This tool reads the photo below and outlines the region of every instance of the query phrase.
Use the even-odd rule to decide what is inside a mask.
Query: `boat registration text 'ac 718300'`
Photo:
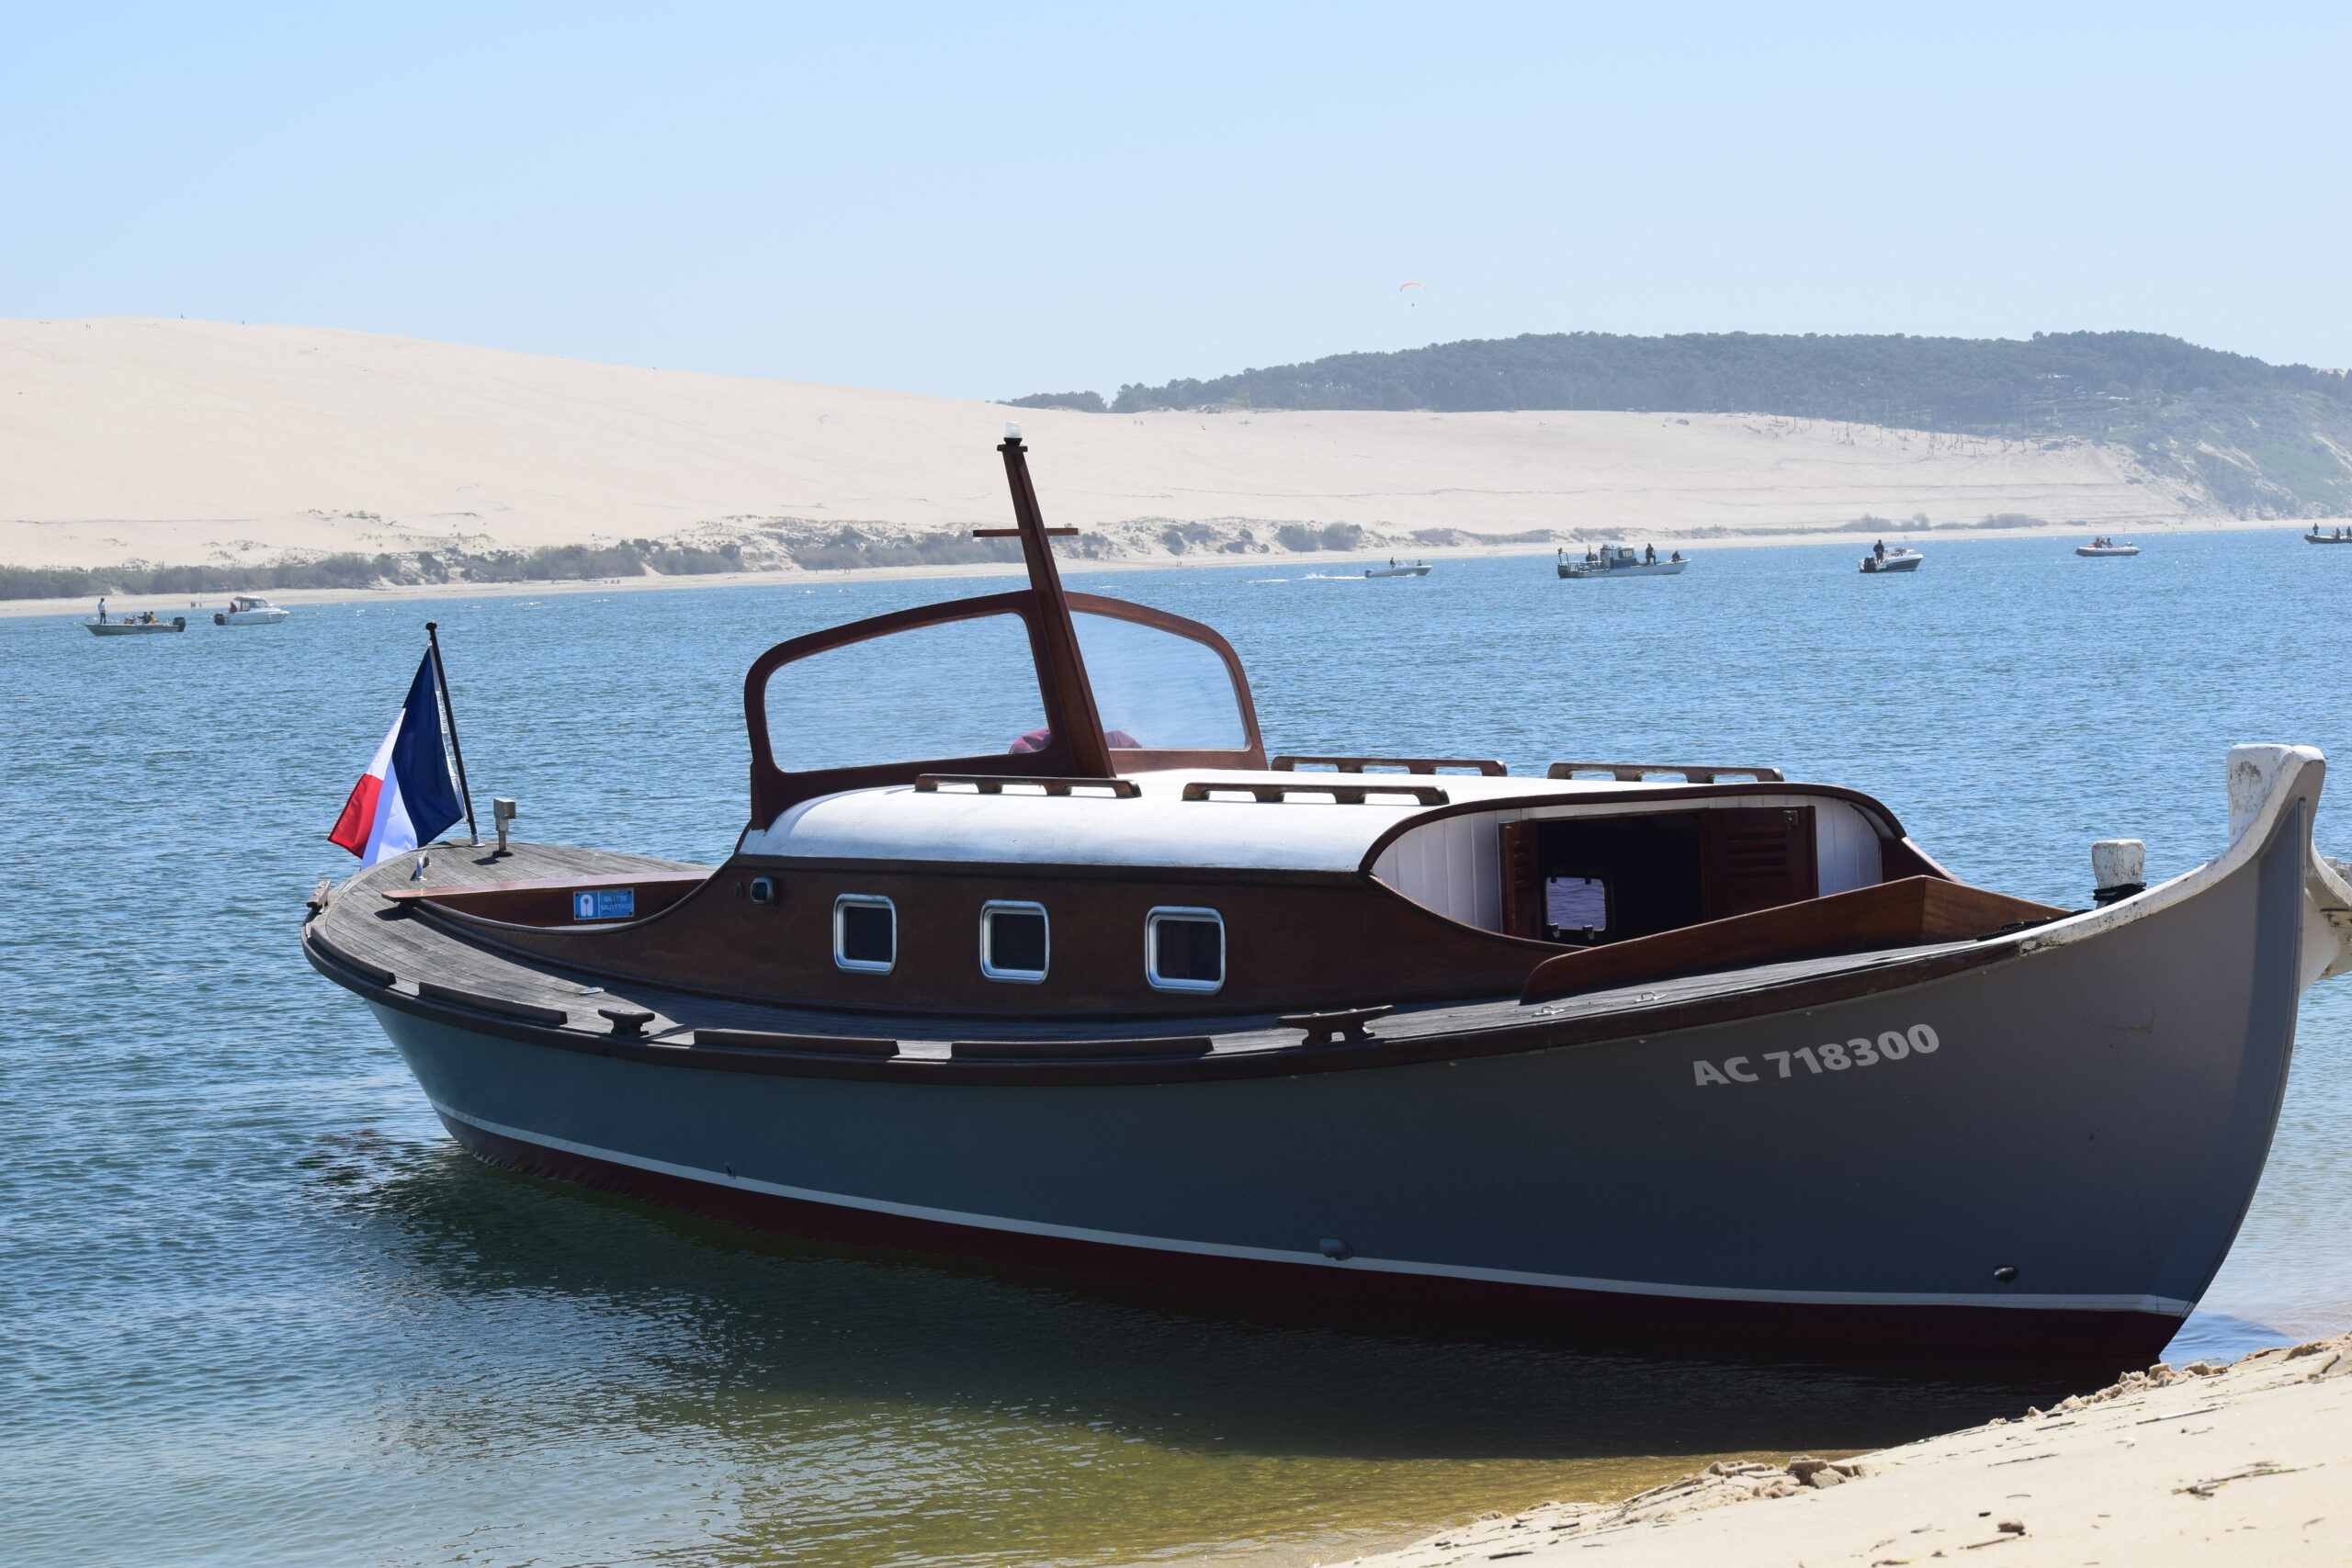
[[[1800,1066],[1809,1077],[1904,1060],[1910,1056],[1933,1055],[1941,1045],[1934,1028],[1923,1023],[1911,1026],[1907,1032],[1890,1030],[1872,1037],[1866,1035],[1815,1046],[1725,1058],[1720,1065],[1702,1059],[1692,1062],[1696,1086],[1759,1082],[1770,1077],[1786,1078],[1797,1076]]]

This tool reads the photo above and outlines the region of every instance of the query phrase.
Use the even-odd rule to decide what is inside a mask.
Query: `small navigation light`
[[[1004,428],[1005,438],[1009,440],[1020,440],[1023,434],[1022,424],[1018,422],[1006,422]]]

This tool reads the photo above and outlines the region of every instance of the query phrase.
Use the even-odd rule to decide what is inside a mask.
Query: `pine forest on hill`
[[[1388,353],[1349,354],[1208,379],[1121,387],[1111,412],[1203,408],[1428,411],[1598,410],[1760,413],[1992,436],[2086,439],[2126,446],[2151,472],[2193,486],[2220,511],[2254,518],[2352,514],[2352,379],[2341,371],[2275,365],[2152,333],[2035,333],[2030,340],[1726,333],[1641,337],[1584,332],[1456,342]],[[1101,407],[1094,393],[1041,395],[1032,405]]]

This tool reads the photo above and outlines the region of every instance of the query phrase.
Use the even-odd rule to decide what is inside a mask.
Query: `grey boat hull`
[[[2008,958],[1918,984],[1736,1022],[1447,1061],[1233,1080],[1093,1085],[931,1084],[698,1071],[544,1045],[373,1001],[377,1014],[454,1136],[488,1159],[758,1226],[838,1242],[963,1256],[1140,1282],[1158,1292],[1516,1318],[1557,1329],[1669,1331],[1811,1347],[2144,1358],[2160,1349],[2221,1266],[2260,1177],[2287,1078],[2300,989],[2346,963],[2330,908],[2352,900],[2309,848],[2322,763],[2302,751],[2290,758],[2228,855],[2171,884],[2017,940]]]

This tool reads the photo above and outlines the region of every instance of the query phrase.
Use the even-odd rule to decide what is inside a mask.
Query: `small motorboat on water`
[[[213,613],[212,619],[215,626],[272,626],[283,623],[290,613],[258,595],[238,595],[232,597],[226,611]]]
[[[1431,565],[1419,561],[1399,562],[1392,558],[1385,566],[1367,568],[1363,574],[1367,578],[1426,577],[1432,570]]]
[[[2325,761],[2310,747],[2243,745],[2227,756],[2227,845],[2207,863],[2150,886],[2132,841],[2094,845],[2095,906],[2073,910],[1960,883],[1871,795],[1756,766],[1557,761],[1539,777],[1471,757],[1268,756],[1241,662],[1214,629],[1156,608],[1063,589],[1017,433],[1001,446],[1030,581],[1022,590],[901,610],[786,640],[752,661],[742,691],[752,766],[748,822],[720,865],[521,842],[485,847],[400,851],[313,897],[300,945],[317,972],[366,1001],[454,1138],[486,1160],[795,1235],[1122,1280],[1169,1301],[1285,1297],[1335,1316],[1374,1311],[1617,1337],[1692,1336],[1833,1351],[2037,1352],[2145,1360],[2173,1337],[2225,1257],[2267,1157],[2305,987],[2352,967],[2352,886],[2312,849]],[[2126,775],[2104,810],[2134,810]]]
[[[149,612],[109,619],[102,610],[98,615],[83,621],[83,626],[94,635],[103,637],[134,636],[184,632],[187,623],[184,615],[163,619]]]
[[[1580,558],[1572,557],[1563,548],[1556,552],[1557,577],[1566,580],[1674,575],[1681,573],[1690,563],[1677,550],[1665,559],[1657,557],[1653,547],[1640,552],[1626,545],[1606,544],[1586,552]]]
[[[2112,557],[2134,557],[2141,553],[2140,547],[2130,542],[2118,542],[2108,536],[2095,537],[2089,544],[2076,547],[2075,552],[2079,557],[2091,558]]]
[[[1882,551],[1875,550],[1860,558],[1860,569],[1864,575],[1917,571],[1925,557],[1919,552],[1899,546]]]
[[[2324,532],[2314,526],[2302,536],[2305,543],[2316,545],[2352,545],[2352,530],[2338,526],[2328,532]]]

